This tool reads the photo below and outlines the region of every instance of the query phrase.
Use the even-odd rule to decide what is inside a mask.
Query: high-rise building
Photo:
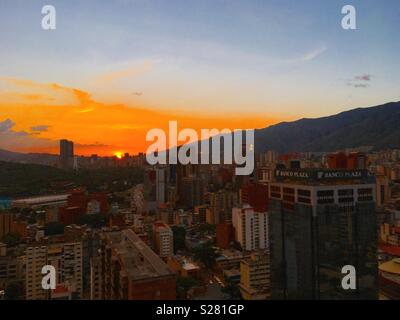
[[[155,169],[156,171],[156,201],[157,205],[167,202],[167,179],[168,167],[166,166],[160,166]]]
[[[49,292],[42,288],[42,280],[43,276],[41,272],[43,266],[47,265],[47,248],[48,247],[44,246],[36,247],[28,247],[26,251],[26,300],[43,300],[49,298]]]
[[[231,222],[223,222],[225,223],[217,224],[216,227],[216,244],[219,248],[224,249],[228,248],[231,243],[235,240],[234,230],[233,226]]]
[[[74,163],[74,146],[73,142],[65,139],[61,139],[63,140],[60,140],[60,163],[62,168],[69,168],[73,167]]]
[[[258,212],[253,209],[250,205],[245,204],[240,207],[232,208],[232,223],[235,230],[235,238],[241,245],[243,250],[247,250],[250,251],[254,250],[267,249],[269,240],[268,237],[268,216],[267,212]]]
[[[19,283],[23,283],[25,279],[24,280],[25,275],[24,271],[25,265],[24,260],[24,256],[19,254],[19,250],[15,247],[11,248],[7,248],[7,245],[3,243],[0,243],[0,291],[7,287],[7,284],[12,281],[18,281]]]
[[[259,183],[250,182],[242,186],[240,190],[240,202],[243,204],[248,204],[253,207],[257,212],[263,212],[267,211],[268,207],[268,185]]]
[[[83,289],[82,274],[83,270],[82,253],[82,245],[79,241],[75,243],[59,243],[37,246],[29,246],[26,250],[26,299],[31,300],[51,299],[53,294],[52,290],[44,290],[42,287],[43,274],[41,273],[42,269],[45,265],[51,265],[57,270],[56,283],[58,287],[65,287],[70,293],[71,299],[78,299],[83,298]]]
[[[391,197],[390,196],[390,188],[389,181],[390,181],[388,177],[383,175],[376,175],[376,203],[378,207],[381,207],[389,201]]]
[[[175,213],[173,207],[171,205],[163,203],[164,204],[160,204],[157,209],[156,219],[159,221],[161,221],[169,225],[175,224],[174,223],[174,219]]]
[[[208,206],[206,205],[202,205],[200,206],[196,206],[194,209],[194,222],[197,223],[206,223],[206,214]]]
[[[269,221],[271,272],[271,298],[276,299],[377,299],[377,242],[375,200],[375,180],[364,170],[276,170],[276,181],[270,185]],[[356,289],[345,290],[342,286],[342,268],[349,265],[356,269]]]
[[[351,152],[346,154],[345,152],[338,152],[336,153],[332,153],[327,156],[327,162],[328,168],[333,169],[347,169],[351,170],[358,169],[366,169],[367,162],[367,158],[365,154],[360,152]]]
[[[0,210],[0,240],[6,235],[11,232],[12,232],[13,220],[13,214],[5,212],[1,212]]]
[[[99,238],[96,231],[88,226],[69,225],[64,227],[64,238],[68,243],[82,242],[82,270],[83,286],[83,290],[85,293],[89,291],[90,285],[90,262],[91,258],[96,256],[99,248]]]
[[[241,293],[243,299],[248,300],[264,300],[269,298],[270,294],[270,273],[269,260],[267,252],[261,252],[253,252],[249,258],[243,259],[240,263],[240,285],[239,285]]]
[[[224,190],[224,189],[217,192],[213,192],[209,194],[209,198],[210,204],[209,208],[210,212],[209,217],[207,223],[214,224],[218,224],[227,221],[231,220],[231,215],[233,206],[237,203],[237,194],[230,190]]]
[[[186,208],[192,208],[196,206],[201,205],[203,201],[204,189],[204,181],[192,175],[182,178],[182,186],[181,191],[179,197],[179,202]]]
[[[155,249],[159,256],[163,258],[172,256],[173,254],[173,233],[171,229],[166,223],[162,222],[158,221],[160,222],[155,222],[153,225],[153,233]]]
[[[90,300],[101,300],[102,298],[102,281],[101,260],[100,256],[95,256],[97,257],[92,257],[90,260]]]

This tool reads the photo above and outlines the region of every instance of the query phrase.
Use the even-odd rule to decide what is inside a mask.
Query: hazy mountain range
[[[27,163],[41,164],[48,165],[56,163],[58,159],[58,155],[42,153],[24,153],[14,152],[2,149],[0,149],[0,161]]]
[[[326,117],[311,119],[306,118],[291,122],[284,122],[262,129],[255,130],[255,147],[257,152],[262,152],[268,150],[274,150],[280,152],[309,151],[321,152],[324,151],[334,151],[349,148],[354,148],[364,146],[371,146],[377,150],[387,148],[400,148],[400,102],[394,102],[367,108],[359,108]]]
[[[306,118],[291,122],[284,122],[261,129],[255,130],[255,144],[256,152],[261,152],[272,150],[279,152],[312,151],[317,152],[332,151],[365,146],[371,146],[377,150],[387,148],[400,148],[400,102],[394,102],[372,107],[355,109],[330,116],[312,119]],[[59,155],[32,153],[19,153],[0,149],[0,161],[45,164],[50,164],[56,162]]]

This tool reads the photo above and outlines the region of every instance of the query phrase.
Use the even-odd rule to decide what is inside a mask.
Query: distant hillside
[[[25,163],[41,164],[48,165],[54,164],[58,161],[58,156],[56,155],[51,154],[35,153],[24,153],[14,152],[2,149],[0,149],[0,161],[14,162]]]
[[[377,150],[387,148],[400,148],[400,102],[393,102],[378,106],[366,108],[359,108],[326,117],[311,119],[306,118],[291,122],[284,122],[255,131],[255,144],[256,152],[263,152],[271,149],[278,152],[313,151],[318,152],[331,151],[364,146],[371,146]],[[0,149],[0,161],[50,165],[56,163],[59,155],[32,153],[25,154]]]
[[[79,186],[85,186],[89,192],[93,192],[102,191],[104,186],[107,186],[107,190],[112,192],[123,191],[138,183],[143,183],[144,176],[144,172],[141,168],[133,167],[114,167],[89,170],[84,169],[76,171],[74,170],[65,170],[49,166],[36,164],[26,164],[0,161],[0,199],[6,197],[14,198],[41,195],[46,194],[63,193],[68,189]]]
[[[331,116],[313,119],[303,119],[291,122],[284,122],[262,129],[255,130],[255,147],[257,152],[263,152],[267,150],[272,150],[280,152],[309,151],[332,151],[363,146],[372,146],[376,149],[391,148],[400,148],[400,102],[394,102],[378,106],[366,108],[359,108],[344,112]]]
[[[60,169],[48,166],[36,164],[26,164],[0,161],[0,197],[16,197],[38,195],[55,192],[52,183],[57,181],[70,180],[72,174]]]

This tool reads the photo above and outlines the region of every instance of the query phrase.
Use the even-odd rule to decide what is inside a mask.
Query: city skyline
[[[59,0],[52,3],[57,11],[57,30],[43,31],[40,26],[42,2],[2,1],[0,37],[5,48],[0,55],[3,62],[0,67],[0,148],[25,152],[57,152],[59,139],[75,140],[77,154],[113,155],[117,152],[138,153],[146,150],[145,132],[153,128],[166,128],[169,120],[177,120],[183,128],[261,128],[283,121],[330,115],[358,107],[365,107],[399,100],[399,67],[395,60],[399,45],[394,37],[399,9],[394,0],[379,4],[373,1],[352,1],[357,10],[357,30],[343,30],[340,25],[343,2],[304,1],[300,4],[289,1],[256,1],[246,2],[206,1],[189,3],[137,0],[95,4],[91,1],[75,4]]]
[[[140,314],[192,317],[234,315],[246,318],[266,304],[274,307],[274,300],[400,300],[400,127],[399,0],[126,0],[0,0],[0,223],[0,305],[11,300],[53,301],[64,300],[100,301],[129,300]],[[279,303],[278,312],[290,309]],[[108,308],[111,315],[120,309]]]

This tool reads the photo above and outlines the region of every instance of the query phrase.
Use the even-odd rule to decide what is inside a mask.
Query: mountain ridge
[[[400,148],[400,101],[369,107],[357,108],[345,111],[332,115],[316,118],[303,118],[293,121],[286,121],[263,128],[255,130],[255,152],[263,152],[270,150],[282,153],[307,151],[324,152],[334,151],[365,146],[372,146],[375,150],[387,148]],[[42,153],[21,153],[0,149],[0,161],[43,164],[49,164],[57,161],[59,155]]]
[[[257,152],[263,152],[269,150],[280,152],[312,151],[321,152],[334,151],[347,148],[354,148],[364,146],[371,146],[375,149],[390,148],[396,148],[400,147],[400,102],[390,102],[385,104],[371,107],[357,108],[341,112],[337,114],[318,118],[304,118],[290,122],[283,122],[261,129],[256,129],[255,134],[255,147]]]

